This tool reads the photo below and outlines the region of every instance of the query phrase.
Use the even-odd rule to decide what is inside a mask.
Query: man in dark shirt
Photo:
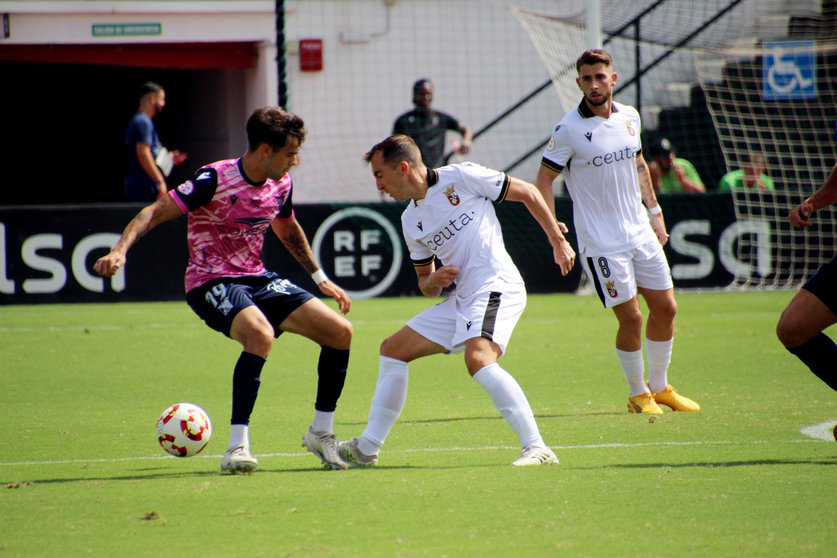
[[[411,137],[419,147],[424,164],[429,168],[434,168],[442,166],[447,163],[444,159],[445,137],[446,130],[451,130],[462,134],[462,140],[456,152],[463,155],[469,152],[472,142],[473,136],[469,127],[450,115],[431,108],[434,87],[431,81],[425,77],[413,83],[413,101],[416,108],[398,117],[394,123],[393,134],[402,134]]]
[[[166,101],[164,89],[158,84],[153,82],[146,82],[141,85],[138,94],[139,106],[137,111],[130,120],[125,137],[128,156],[128,168],[124,182],[125,197],[132,202],[152,202],[165,196],[167,192],[166,178],[172,167],[181,164],[188,155],[177,150],[169,152],[162,145],[155,129],[152,119],[162,111]],[[168,160],[169,165],[163,164],[164,169],[158,166]]]

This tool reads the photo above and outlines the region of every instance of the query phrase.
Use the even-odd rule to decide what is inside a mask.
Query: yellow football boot
[[[653,394],[653,398],[656,403],[668,406],[675,411],[689,411],[693,412],[700,411],[701,408],[699,404],[692,400],[678,394],[676,390],[671,385],[667,385],[662,392]]]
[[[630,397],[628,403],[628,413],[634,413],[663,414],[663,410],[658,406],[653,393],[645,393]]]

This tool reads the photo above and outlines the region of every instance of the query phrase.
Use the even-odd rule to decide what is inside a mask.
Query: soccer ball
[[[166,452],[177,457],[189,457],[197,454],[205,447],[211,438],[212,430],[210,418],[202,408],[192,403],[178,403],[167,408],[160,416],[156,424],[156,430],[159,443]]]

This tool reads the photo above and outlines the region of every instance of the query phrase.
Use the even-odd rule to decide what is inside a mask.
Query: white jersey
[[[562,174],[573,202],[573,217],[580,251],[596,254],[611,254],[630,250],[656,238],[641,200],[636,160],[641,151],[639,114],[633,107],[613,102],[613,111],[609,119],[595,116],[583,99],[579,106],[566,114],[555,129],[543,154],[542,165]]]
[[[438,257],[444,265],[456,266],[461,270],[456,282],[457,296],[466,296],[487,285],[500,284],[523,284],[523,279],[505,248],[502,232],[492,202],[502,202],[509,190],[510,178],[504,173],[483,167],[474,163],[467,162],[428,170],[429,188],[424,199],[410,201],[401,218],[403,234],[415,266],[429,265]]]

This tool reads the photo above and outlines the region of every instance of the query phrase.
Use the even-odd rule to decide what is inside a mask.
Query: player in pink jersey
[[[302,119],[275,106],[257,109],[247,121],[248,150],[240,159],[223,160],[198,169],[194,177],[143,210],[129,223],[111,252],[94,263],[95,272],[110,277],[125,264],[128,248],[157,225],[188,212],[188,246],[190,255],[186,273],[186,301],[208,326],[239,342],[244,347],[233,371],[233,397],[230,442],[221,463],[221,470],[233,473],[255,471],[259,462],[250,454],[249,421],[260,387],[260,375],[275,338],[285,331],[302,335],[321,345],[318,367],[318,384],[313,423],[303,437],[303,446],[319,457],[327,468],[346,469],[348,465],[339,457],[333,429],[334,412],[345,381],[353,330],[351,323],[309,292],[265,268],[260,258],[265,233],[270,228],[315,281],[323,294],[333,297],[343,315],[350,311],[351,301],[345,292],[325,276],[315,259],[306,236],[293,215],[292,184],[288,171],[299,162],[298,153],[306,133]]]

